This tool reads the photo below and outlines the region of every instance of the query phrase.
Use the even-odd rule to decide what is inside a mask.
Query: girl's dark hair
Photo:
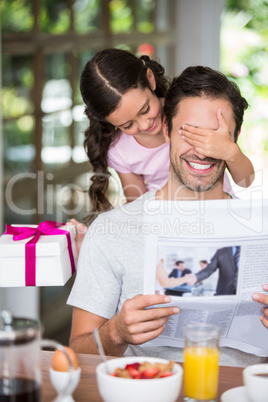
[[[91,211],[86,220],[90,224],[99,212],[111,209],[112,205],[106,196],[106,192],[109,184],[109,177],[107,156],[109,148],[112,143],[120,133],[116,128],[105,120],[118,106],[122,96],[129,90],[135,88],[145,89],[150,87],[147,75],[147,69],[150,68],[154,74],[156,83],[156,88],[154,92],[157,97],[164,97],[168,87],[169,81],[164,75],[164,68],[157,62],[144,55],[139,58],[127,51],[113,48],[98,52],[92,59],[88,61],[83,70],[81,75],[80,86],[81,95],[85,104],[85,113],[89,120],[89,126],[85,132],[84,146],[90,162],[93,168],[94,173],[91,179],[92,183],[89,189],[89,194],[91,202]]]
[[[165,98],[164,109],[169,135],[170,135],[172,128],[172,120],[179,108],[179,104],[183,99],[191,97],[199,97],[203,96],[213,99],[224,99],[230,102],[233,112],[233,116],[236,124],[234,136],[235,143],[237,140],[238,134],[242,125],[244,113],[248,106],[246,99],[242,96],[238,87],[235,83],[229,80],[225,75],[220,72],[204,66],[192,66],[185,69],[181,74],[181,75],[173,79]]]

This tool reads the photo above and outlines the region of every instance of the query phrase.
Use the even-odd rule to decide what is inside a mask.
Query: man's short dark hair
[[[242,125],[244,113],[248,106],[246,99],[242,96],[238,87],[234,82],[229,80],[225,75],[220,72],[204,66],[192,66],[185,69],[179,76],[174,78],[167,93],[165,98],[164,111],[169,134],[170,135],[172,128],[172,119],[176,114],[180,103],[183,99],[193,97],[203,97],[211,99],[224,99],[230,102],[233,112],[233,116],[236,124],[234,136],[235,143],[237,140],[238,134]]]

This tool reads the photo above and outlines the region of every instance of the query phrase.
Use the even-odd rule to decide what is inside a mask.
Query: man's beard
[[[171,157],[171,164],[173,172],[180,183],[182,185],[188,189],[195,192],[203,192],[207,191],[211,189],[220,182],[223,183],[223,179],[224,173],[226,167],[226,163],[212,158],[208,158],[200,159],[195,155],[189,160],[198,162],[199,161],[206,162],[209,164],[213,164],[217,163],[217,167],[213,168],[218,170],[214,172],[210,182],[208,184],[202,175],[194,177],[189,173],[188,175],[186,169],[181,168],[182,159],[187,161],[187,157],[186,159],[180,157],[180,163],[178,164],[177,160]],[[208,180],[210,177],[208,175]]]

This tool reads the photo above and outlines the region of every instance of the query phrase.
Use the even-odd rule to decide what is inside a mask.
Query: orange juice
[[[184,348],[184,392],[186,397],[204,401],[216,399],[218,386],[218,370],[219,352],[217,348],[201,346],[192,346]]]

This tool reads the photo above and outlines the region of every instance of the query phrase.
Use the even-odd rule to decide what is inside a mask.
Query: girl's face
[[[134,89],[131,89],[122,96],[120,103],[116,110],[106,117],[106,120],[127,134],[132,136],[141,135],[148,135],[152,136],[162,132],[162,122],[163,118],[162,113],[162,105],[158,97],[148,88],[144,90],[138,88]]]

